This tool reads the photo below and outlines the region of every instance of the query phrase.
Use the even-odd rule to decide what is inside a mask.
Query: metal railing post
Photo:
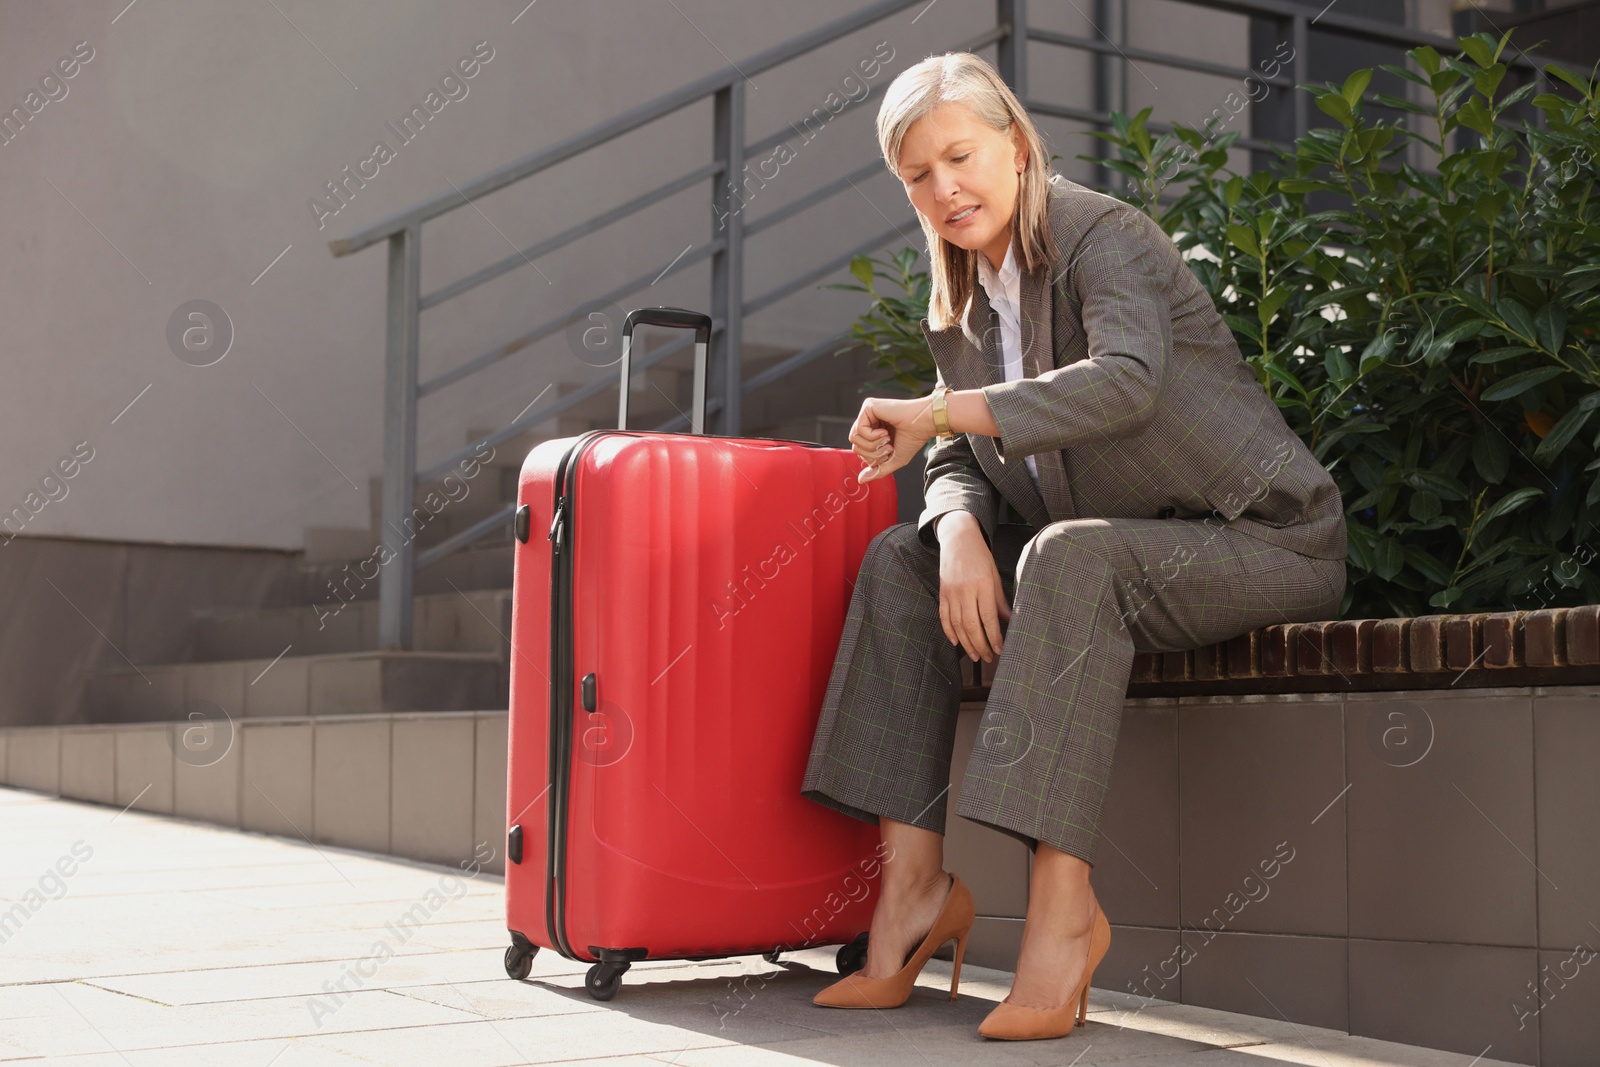
[[[1292,77],[1296,86],[1310,82],[1309,44],[1309,23],[1303,15],[1295,15],[1292,20],[1293,47],[1295,52],[1292,68]],[[1292,92],[1293,135],[1290,141],[1296,141],[1307,132],[1309,125],[1309,93],[1295,88]]]
[[[1126,68],[1120,50],[1116,55],[1104,52],[1096,53],[1093,60],[1095,75],[1095,110],[1103,113],[1126,112]],[[1095,23],[1104,39],[1110,44],[1122,46],[1126,38],[1126,0],[1095,0]],[[1103,164],[1100,168],[1100,178],[1104,188],[1120,193],[1126,186],[1125,176]],[[1109,142],[1095,138],[1093,153],[1103,159],[1115,158],[1116,150]]]
[[[391,557],[381,568],[379,586],[379,648],[396,650],[410,649],[412,641],[412,597],[415,557],[413,542],[416,531],[408,528],[415,494],[419,308],[420,288],[420,224],[414,224],[389,238],[388,286],[387,291],[384,468],[382,488],[383,542],[390,547]]]
[[[740,434],[742,387],[742,340],[744,229],[743,210],[748,191],[744,184],[746,123],[745,81],[738,79],[716,93],[714,100],[714,159],[725,161],[725,168],[713,194],[713,240],[721,238],[726,243],[711,259],[711,314],[714,322],[722,323],[720,331],[714,330],[707,358],[712,369],[720,367],[720,433],[726,437]]]
[[[1025,103],[1027,99],[1026,60],[1027,39],[1026,0],[997,0],[997,23],[1010,26],[1010,32],[997,43],[997,69],[1003,79],[1017,97]]]

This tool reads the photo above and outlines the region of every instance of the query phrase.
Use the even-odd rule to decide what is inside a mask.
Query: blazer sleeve
[[[918,520],[918,535],[929,547],[937,544],[934,523],[940,516],[954,510],[968,511],[977,518],[988,543],[992,545],[997,521],[998,491],[979,466],[967,435],[962,432],[943,442],[935,438],[924,472],[924,489],[925,507]],[[941,374],[937,379],[936,390],[945,386]]]
[[[1003,460],[1065,448],[1087,441],[1138,433],[1154,415],[1172,348],[1172,310],[1162,279],[1161,256],[1155,242],[1168,238],[1137,209],[1112,210],[1095,221],[1072,251],[1059,285],[1077,299],[1089,357],[1030,377],[984,386],[983,391],[1000,434],[995,444]]]

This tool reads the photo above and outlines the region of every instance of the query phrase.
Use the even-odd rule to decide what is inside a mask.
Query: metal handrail
[[[470,202],[515,183],[712,95],[742,84],[750,78],[925,0],[881,0],[857,12],[840,18],[762,52],[740,63],[710,74],[544,149],[502,166],[449,193],[442,193],[329,244],[335,257],[350,254],[385,239],[401,236],[407,229],[446,214]]]
[[[382,516],[385,529],[401,529],[420,485],[443,476],[484,447],[513,439],[615,386],[613,379],[599,378],[532,409],[482,439],[420,470],[416,458],[418,400],[500,362],[599,309],[702,261],[711,260],[712,361],[721,368],[720,395],[708,400],[707,413],[718,413],[724,433],[738,433],[742,396],[782,379],[848,340],[851,331],[837,333],[743,381],[741,365],[744,320],[898,236],[921,232],[916,219],[895,226],[746,300],[742,260],[747,240],[855,186],[884,164],[873,160],[752,221],[733,206],[734,187],[748,159],[787,140],[798,128],[792,123],[752,142],[745,138],[745,90],[750,78],[928,0],[880,0],[725,68],[328,243],[334,256],[347,256],[384,240],[389,244]],[[713,160],[426,294],[419,292],[422,225],[708,98],[713,103]],[[713,182],[712,214],[722,221],[709,240],[661,269],[642,274],[426,380],[418,380],[419,314],[709,179]],[[1276,21],[1288,27],[1297,53],[1286,71],[1272,77],[1201,59],[1119,44],[1096,27],[1096,39],[1029,26],[1026,0],[995,0],[995,23],[952,49],[970,51],[997,44],[997,69],[1032,112],[1108,128],[1118,98],[1108,89],[1112,73],[1128,62],[1147,62],[1210,75],[1255,78],[1282,89],[1308,82],[1307,42],[1312,28],[1350,38],[1404,46],[1427,44],[1453,51],[1455,41],[1405,27],[1284,0],[1179,0],[1191,5]],[[380,647],[410,648],[413,574],[507,525],[514,509],[507,506],[424,551],[402,543],[379,576]],[[1093,58],[1102,83],[1095,108],[1083,108],[1028,97],[1026,43],[1072,48]],[[635,359],[635,370],[654,366],[687,348],[688,338],[678,338]],[[1294,94],[1290,125],[1296,138],[1309,127],[1306,94]],[[1286,146],[1270,139],[1239,138],[1237,145],[1259,151]],[[1538,69],[1538,62],[1521,52],[1507,64]],[[836,117],[865,104],[865,96],[829,114]],[[657,429],[680,429],[688,420],[680,414]],[[1097,10],[1126,1],[1096,0]]]
[[[727,241],[717,240],[683,256],[664,271],[648,271],[614,288],[599,298],[587,301],[578,308],[558,316],[508,342],[489,350],[429,379],[418,386],[419,395],[425,396],[491,365],[571,324],[597,305],[609,304],[632,292],[650,285],[652,281],[679,271],[724,250]]]
[[[527,263],[559,249],[610,224],[722,172],[721,162],[713,162],[685,174],[625,203],[575,225],[559,234],[513,253],[494,264],[423,297],[420,304],[422,310],[450,299]]]

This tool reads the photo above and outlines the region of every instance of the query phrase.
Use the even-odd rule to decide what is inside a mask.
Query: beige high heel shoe
[[[1108,922],[1097,901],[1084,972],[1078,986],[1062,1005],[1052,1009],[1031,1008],[1003,1000],[988,1015],[979,1026],[979,1034],[988,1038],[1008,1040],[1024,1040],[1062,1037],[1070,1033],[1075,1025],[1080,1027],[1085,1025],[1088,997],[1093,971],[1108,951],[1111,933]]]
[[[898,1007],[908,1000],[916,979],[935,950],[953,938],[957,941],[953,960],[950,1000],[956,999],[962,960],[966,943],[975,920],[975,907],[970,891],[958,877],[952,874],[950,887],[944,904],[928,934],[895,974],[885,978],[871,978],[856,974],[847,975],[814,995],[813,1003],[822,1006],[841,1008],[881,1008]]]

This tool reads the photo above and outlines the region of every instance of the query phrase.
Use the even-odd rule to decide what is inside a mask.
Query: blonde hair
[[[970,52],[950,52],[928,57],[899,74],[886,89],[877,117],[877,135],[887,168],[899,179],[898,161],[903,140],[913,124],[942,103],[958,102],[970,108],[983,123],[1000,133],[1009,135],[1015,123],[1029,152],[1022,174],[1011,230],[1020,266],[1025,273],[1048,268],[1055,251],[1049,220],[1049,194],[1053,178],[1043,140],[1025,108],[995,70],[982,58]],[[944,329],[956,323],[959,314],[964,335],[975,338],[965,319],[977,281],[977,250],[966,250],[945,240],[927,218],[918,216],[926,238],[931,280],[928,320],[931,329]]]

